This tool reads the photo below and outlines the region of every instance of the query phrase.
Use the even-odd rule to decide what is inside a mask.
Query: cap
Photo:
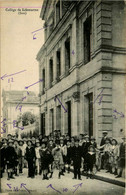
[[[63,140],[63,137],[60,137],[60,140]]]
[[[108,132],[107,131],[103,131],[103,134],[108,134]]]
[[[37,139],[36,138],[36,143],[40,143],[41,142]]]
[[[9,135],[13,136],[10,134],[10,133],[6,135],[8,136]]]

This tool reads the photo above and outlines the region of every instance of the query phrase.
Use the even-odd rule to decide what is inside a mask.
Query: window
[[[44,91],[45,85],[45,69],[43,69],[42,71],[42,75],[43,83],[42,81],[43,87],[43,93],[45,93],[45,89]]]
[[[45,113],[42,113],[41,116],[41,133],[43,137],[45,134]]]
[[[66,65],[65,63],[66,67],[66,72],[69,70],[70,66],[70,38],[68,38],[65,42],[65,61]]]
[[[53,59],[50,59],[49,65],[50,67],[50,86],[52,86],[53,78]]]
[[[54,130],[54,109],[50,109],[50,129],[52,133]]]
[[[91,36],[92,32],[91,21],[91,17],[92,16],[88,17],[84,23],[84,60],[85,64],[89,62],[91,59]]]
[[[57,117],[56,120],[57,118],[56,122],[56,126],[57,130],[61,130],[61,105],[60,105],[56,107],[58,108],[57,109],[56,112],[57,110],[56,117]]]
[[[68,130],[68,134],[71,138],[71,101],[69,101],[65,104],[67,104],[67,112],[68,114],[67,121],[68,127],[67,125]]]
[[[56,24],[59,22],[60,18],[60,0],[59,0],[56,5]]]
[[[90,137],[93,136],[93,93],[91,93],[85,96],[85,105],[84,109],[85,115],[85,120],[84,121],[85,126],[84,130],[85,128],[85,133],[88,133]]]
[[[61,54],[59,49],[57,52],[57,78],[58,80],[61,74]]]

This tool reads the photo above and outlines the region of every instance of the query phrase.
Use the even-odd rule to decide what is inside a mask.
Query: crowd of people
[[[87,178],[93,178],[95,171],[99,171],[103,169],[112,174],[115,174],[116,177],[121,177],[123,170],[125,167],[125,147],[126,139],[124,136],[122,139],[122,143],[118,144],[117,140],[113,138],[109,139],[107,131],[104,130],[100,145],[98,146],[94,137],[90,137],[86,134],[80,134],[78,137],[76,136],[71,137],[67,134],[61,136],[60,131],[56,131],[48,136],[44,136],[40,135],[37,138],[33,137],[30,139],[25,138],[18,140],[15,135],[8,134],[6,138],[2,138],[0,145],[1,160],[0,169],[0,175],[2,179],[3,173],[7,172],[8,177],[7,178],[8,180],[15,179],[14,175],[18,176],[24,172],[24,168],[28,168],[28,177],[33,178],[37,175],[42,175],[42,179],[47,180],[53,176],[53,172],[58,168],[58,179],[65,175],[65,172],[70,173],[71,168],[73,165],[74,174],[73,179],[77,179],[81,180],[81,173],[84,172]]]

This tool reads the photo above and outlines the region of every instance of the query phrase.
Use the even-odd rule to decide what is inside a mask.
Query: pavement
[[[106,182],[114,184],[120,186],[125,187],[126,183],[125,178],[121,177],[119,178],[115,178],[115,175],[114,174],[106,173],[106,170],[102,170],[98,171],[94,176],[94,179],[100,180]],[[71,167],[70,171],[73,172],[73,167]],[[86,176],[86,174],[84,173],[81,174],[84,176]]]
[[[24,173],[14,179],[7,180],[7,175],[8,174],[4,173],[4,177],[1,180],[1,194],[7,193],[13,195],[23,195],[28,194],[33,195],[37,194],[44,195],[56,195],[60,194],[67,195],[74,195],[72,194],[79,195],[110,195],[108,194],[115,195],[124,195],[125,191],[125,188],[120,186],[99,180],[95,179],[88,179],[87,180],[85,176],[82,176],[82,180],[75,179],[71,179],[73,178],[73,173],[71,172],[68,174],[66,171],[65,176],[61,176],[61,179],[58,179],[58,170],[54,170],[53,178],[52,178],[48,180],[42,180],[42,176],[38,175],[33,179],[29,178],[27,178],[28,170],[24,168]]]

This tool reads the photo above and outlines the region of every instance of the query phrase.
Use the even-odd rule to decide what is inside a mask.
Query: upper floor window
[[[66,71],[68,71],[70,67],[70,36],[65,42],[65,59]]]
[[[56,19],[55,17],[56,21],[56,24],[59,22],[61,13],[60,12],[60,0],[56,3]]]
[[[42,81],[43,87],[43,93],[45,93],[44,89],[45,87],[45,69],[42,70],[42,75],[43,83]]]
[[[92,21],[91,17],[92,16],[88,17],[84,23],[84,60],[85,64],[89,62],[91,59],[91,41],[92,27]]]
[[[58,80],[61,74],[61,53],[59,49],[57,52],[57,57],[56,55],[57,59],[57,78]]]
[[[50,86],[52,86],[53,78],[53,59],[51,58],[49,62],[49,68],[50,72],[49,70],[50,76]]]

